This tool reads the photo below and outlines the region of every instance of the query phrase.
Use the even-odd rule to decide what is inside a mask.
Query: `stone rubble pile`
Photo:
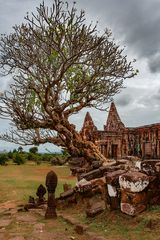
[[[120,209],[124,213],[129,215],[134,216],[147,209],[147,206],[154,204],[160,204],[160,160],[143,160],[143,161],[131,159],[124,159],[111,162],[105,166],[103,166],[99,163],[93,162],[89,170],[80,171],[81,167],[80,166],[72,169],[72,173],[77,176],[78,182],[75,188],[69,190],[61,194],[59,200],[63,201],[70,203],[76,203],[80,199],[87,202],[87,213],[89,208],[88,199],[90,198],[97,192],[101,193],[103,199],[105,203],[106,208],[111,210]],[[82,158],[78,161],[82,163]],[[79,169],[75,172],[75,168]]]

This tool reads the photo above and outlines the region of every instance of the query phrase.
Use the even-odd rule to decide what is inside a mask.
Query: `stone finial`
[[[55,218],[57,217],[56,210],[55,192],[57,185],[58,179],[56,173],[54,171],[50,171],[50,173],[49,171],[46,177],[46,185],[48,192],[47,211],[46,209],[45,217],[46,219]]]
[[[38,200],[38,204],[44,203],[44,195],[46,194],[46,190],[44,186],[41,184],[40,184],[37,190],[36,195],[37,195],[39,199]]]
[[[50,171],[50,173],[49,171],[46,177],[46,186],[49,194],[50,193],[55,193],[55,190],[57,186],[58,179],[56,173],[54,171]]]

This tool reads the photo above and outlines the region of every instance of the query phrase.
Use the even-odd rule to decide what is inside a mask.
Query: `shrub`
[[[13,161],[15,164],[20,165],[25,163],[25,160],[22,154],[19,154],[17,153],[14,158]]]
[[[9,159],[8,160],[8,155],[4,153],[3,153],[1,154],[0,155],[0,165],[6,165],[6,163]]]
[[[13,159],[13,154],[14,156],[13,152],[9,151],[8,154],[7,154],[9,159]]]
[[[38,153],[38,147],[33,147],[29,149],[29,152],[34,154]]]

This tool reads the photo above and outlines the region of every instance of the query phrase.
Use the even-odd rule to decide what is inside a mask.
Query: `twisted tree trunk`
[[[71,156],[76,157],[83,157],[88,161],[86,162],[90,163],[93,161],[100,161],[105,162],[106,160],[106,159],[101,153],[98,148],[93,142],[85,140],[82,137],[75,129],[75,127],[72,123],[71,125],[68,120],[64,119],[63,120],[63,126],[65,126],[65,128],[63,128],[64,143],[65,147]],[[60,129],[57,129],[59,133],[61,132]]]

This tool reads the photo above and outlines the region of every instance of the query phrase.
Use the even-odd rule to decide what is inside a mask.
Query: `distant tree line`
[[[38,165],[42,163],[43,162],[47,162],[53,165],[61,165],[65,164],[69,155],[66,151],[63,151],[59,153],[39,153],[38,151],[38,147],[35,146],[30,148],[29,151],[29,152],[24,151],[22,147],[21,146],[12,151],[1,153],[0,154],[0,165],[16,164],[17,165],[25,164],[27,161],[34,162]]]

